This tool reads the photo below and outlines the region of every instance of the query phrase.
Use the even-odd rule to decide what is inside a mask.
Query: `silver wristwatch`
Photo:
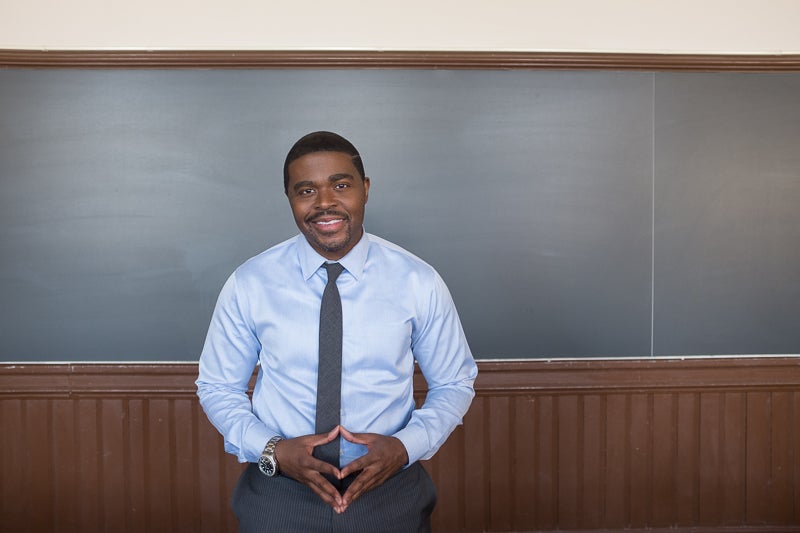
[[[275,456],[275,450],[276,444],[283,438],[279,436],[273,436],[267,443],[259,459],[258,464],[260,471],[267,476],[272,477],[278,474],[279,470],[279,466]]]

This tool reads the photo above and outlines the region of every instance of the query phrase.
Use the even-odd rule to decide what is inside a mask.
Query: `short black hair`
[[[300,158],[308,154],[320,152],[338,152],[345,153],[351,156],[352,161],[355,167],[361,175],[362,180],[366,179],[363,163],[360,154],[352,143],[343,137],[335,133],[327,131],[316,131],[308,134],[299,139],[288,152],[284,165],[284,187],[285,193],[288,193],[288,188],[289,176],[288,169],[291,163]]]

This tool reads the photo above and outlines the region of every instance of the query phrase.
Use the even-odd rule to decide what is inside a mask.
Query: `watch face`
[[[263,456],[259,460],[259,470],[266,475],[271,477],[275,475],[276,471],[275,467],[275,463],[267,457]]]

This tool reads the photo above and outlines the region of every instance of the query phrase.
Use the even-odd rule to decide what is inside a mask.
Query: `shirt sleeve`
[[[477,367],[470,350],[451,296],[441,277],[435,273],[432,289],[423,305],[418,326],[412,336],[412,351],[428,384],[427,396],[422,406],[414,410],[407,425],[394,435],[403,442],[409,456],[409,464],[421,459],[430,459],[446,440],[456,427],[461,424],[474,396],[474,382],[477,376]]]
[[[256,462],[269,438],[277,434],[277,430],[267,427],[253,413],[251,401],[247,393],[248,385],[259,357],[260,343],[249,315],[243,311],[247,303],[240,292],[235,272],[223,286],[214,311],[199,363],[199,376],[196,382],[200,403],[210,421],[224,437],[225,451],[237,456],[239,462]]]

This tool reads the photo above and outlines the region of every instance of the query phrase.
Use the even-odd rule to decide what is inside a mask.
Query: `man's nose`
[[[336,204],[336,200],[335,195],[332,189],[328,188],[323,188],[319,190],[317,197],[317,203],[319,207],[326,208]]]

